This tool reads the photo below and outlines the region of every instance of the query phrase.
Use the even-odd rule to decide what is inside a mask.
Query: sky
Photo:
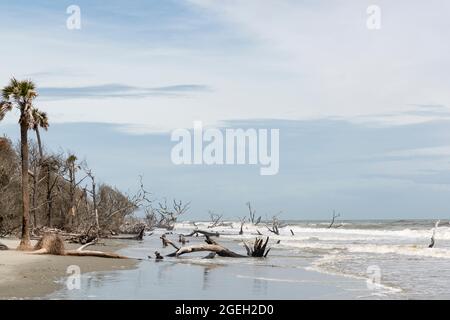
[[[328,219],[335,209],[348,219],[448,218],[450,184],[450,84],[449,2],[444,0],[418,1],[229,0],[105,1],[0,1],[0,34],[1,44],[0,85],[6,85],[12,76],[22,79],[31,78],[38,86],[37,106],[49,113],[51,129],[42,136],[51,150],[72,150],[85,158],[101,179],[125,191],[135,189],[139,174],[143,175],[156,199],[176,197],[192,203],[189,218],[205,218],[209,209],[234,219],[245,214],[245,202],[250,201],[263,217],[283,212],[280,217],[288,219]],[[258,167],[249,165],[233,166],[175,166],[170,160],[170,131],[180,128],[192,128],[194,121],[202,121],[206,126],[222,128],[280,128],[280,170],[276,176],[260,176]],[[81,30],[68,30],[66,7],[76,4],[81,10]],[[11,113],[0,125],[0,133],[17,139],[17,113]],[[367,27],[367,8],[374,3],[380,8],[380,29],[372,30]]]

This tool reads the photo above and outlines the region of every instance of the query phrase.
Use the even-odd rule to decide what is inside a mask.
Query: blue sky
[[[251,200],[262,215],[271,215],[283,210],[284,218],[327,219],[335,208],[346,218],[412,218],[447,217],[450,171],[450,95],[447,87],[450,82],[449,3],[445,1],[376,1],[381,9],[381,30],[368,30],[366,9],[374,1],[309,1],[273,0],[219,1],[205,0],[131,1],[39,1],[0,1],[0,38],[2,42],[0,84],[6,84],[11,76],[34,79],[41,94],[36,105],[49,113],[52,127],[44,136],[51,149],[70,149],[86,158],[102,180],[125,190],[135,188],[138,174],[143,174],[156,198],[175,197],[192,201],[192,218],[206,217],[209,208],[233,218],[245,212],[245,202]],[[170,163],[170,131],[177,128],[191,128],[194,120],[203,121],[207,126],[280,128],[280,174],[262,178],[255,166],[175,166]],[[68,30],[66,9],[71,3],[81,7],[81,30]],[[17,138],[17,114],[10,114],[0,126],[0,132]]]

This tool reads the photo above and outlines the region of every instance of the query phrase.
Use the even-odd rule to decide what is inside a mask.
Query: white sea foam
[[[333,270],[329,265],[337,262],[340,258],[340,256],[336,254],[328,254],[317,260],[313,262],[311,266],[304,268],[307,270],[319,272],[331,275],[341,276],[348,277],[354,279],[362,280],[367,281],[368,277],[357,274]],[[376,296],[384,297],[393,294],[400,294],[403,290],[394,286],[383,283],[379,283],[377,284],[372,284],[373,287],[371,295]]]
[[[271,260],[277,267],[286,268],[299,267],[318,272],[347,277],[367,281],[366,268],[374,264],[381,268],[383,275],[383,280],[379,288],[368,294],[375,297],[398,297],[402,296],[415,298],[419,297],[439,297],[449,295],[448,284],[450,280],[450,272],[446,272],[450,256],[450,228],[447,222],[438,228],[435,236],[436,244],[434,248],[428,248],[434,225],[434,221],[398,221],[396,222],[351,222],[339,228],[328,228],[327,223],[302,223],[287,225],[279,228],[280,234],[276,235],[270,232],[264,224],[254,225],[248,223],[244,225],[244,234],[239,236],[240,222],[230,222],[226,225],[212,228],[208,228],[210,222],[196,223],[199,229],[220,233],[223,241],[232,241],[235,245],[245,240],[248,244],[261,235],[270,237],[269,245],[272,249],[270,257],[277,255],[276,259]],[[177,224],[177,229],[191,231],[195,228],[191,223]],[[260,280],[275,281],[283,281],[278,279],[262,279]],[[439,279],[435,276],[439,271]]]
[[[342,257],[351,257],[346,261],[341,261],[345,270],[344,275],[361,279],[366,279],[351,268],[344,267],[348,264],[352,264],[355,259],[362,261],[366,259],[382,259],[391,254],[393,259],[399,259],[394,257],[413,257],[424,262],[428,259],[441,259],[446,260],[450,259],[450,228],[446,226],[438,228],[435,239],[439,246],[432,248],[428,248],[433,226],[425,224],[421,226],[415,225],[413,229],[401,228],[401,224],[396,226],[397,229],[388,224],[381,226],[359,228],[349,223],[345,228],[328,228],[319,223],[315,227],[300,225],[288,225],[280,228],[280,234],[276,235],[268,231],[266,225],[259,225],[245,224],[243,235],[239,235],[240,222],[228,222],[227,225],[208,229],[209,222],[195,223],[199,229],[208,230],[212,232],[220,232],[222,238],[239,242],[243,241],[252,242],[259,232],[270,237],[269,245],[272,249],[272,253],[282,250],[294,250],[293,256],[317,257],[308,268],[316,271],[343,275],[339,267],[336,271],[333,267]],[[377,294],[385,292],[392,293],[397,293],[399,289],[387,286],[382,290],[378,290]],[[191,231],[195,227],[188,223],[177,224],[177,228]]]
[[[280,228],[280,235],[276,236],[268,231],[265,225],[261,224],[260,225],[244,224],[244,234],[261,232],[276,237],[282,237],[287,236],[292,238],[291,229],[295,235],[303,238],[316,237],[322,240],[376,240],[382,238],[426,239],[431,237],[433,226],[428,229],[412,230],[407,228],[400,230],[386,230],[339,228],[335,228],[305,227],[293,225],[288,225]],[[240,228],[240,223],[236,222],[227,222],[232,226],[221,226],[213,228],[208,228],[210,222],[199,222],[195,224],[200,229],[223,232],[237,235]],[[446,226],[437,228],[436,239],[446,240],[450,240],[450,227]],[[191,230],[195,227],[191,222],[177,223],[177,228],[182,229],[187,229]]]

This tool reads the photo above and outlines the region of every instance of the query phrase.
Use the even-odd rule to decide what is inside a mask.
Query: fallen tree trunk
[[[124,259],[129,259],[128,257],[120,255],[115,253],[109,252],[95,251],[89,250],[83,251],[71,250],[67,250],[64,255],[71,256],[89,256],[105,258]]]
[[[205,236],[212,237],[212,236],[217,237],[221,236],[220,235],[219,232],[211,232],[200,230],[194,230],[189,234],[185,235],[181,234],[181,236],[186,237],[190,237],[196,235],[201,234]]]
[[[169,257],[177,257],[184,254],[189,253],[207,251],[212,252],[222,257],[244,258],[247,257],[266,257],[271,249],[266,250],[267,245],[269,240],[269,236],[264,243],[263,239],[256,238],[253,248],[250,248],[244,241],[244,245],[247,251],[247,255],[242,255],[232,251],[225,247],[224,247],[213,240],[206,236],[205,244],[194,245],[182,247],[176,251],[166,256]]]
[[[143,240],[143,239],[145,232],[145,227],[143,227],[138,234],[130,236],[119,236],[121,235],[116,236],[114,235],[109,237],[110,239],[127,240],[139,240],[139,241]]]
[[[64,241],[59,235],[53,234],[45,234],[38,242],[34,247],[34,251],[30,252],[32,254],[46,254],[66,256],[90,256],[106,258],[125,259],[129,259],[129,258],[115,253],[109,252],[96,251],[88,250],[83,250],[87,247],[95,244],[96,241],[85,244],[75,250],[65,250]]]
[[[187,246],[183,247],[171,254],[167,255],[169,257],[177,257],[184,254],[189,253],[205,251],[213,252],[220,256],[225,257],[246,257],[246,256],[238,254],[220,245],[216,244],[199,244],[201,245],[197,245]]]

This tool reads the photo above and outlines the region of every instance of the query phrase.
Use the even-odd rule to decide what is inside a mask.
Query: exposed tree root
[[[267,245],[269,240],[269,237],[267,237],[265,242],[260,238],[256,238],[252,249],[250,246],[249,246],[244,242],[243,242],[245,247],[247,251],[247,255],[251,257],[265,257],[269,254],[270,248],[266,250]]]
[[[0,244],[0,250],[9,250],[9,248],[5,245],[1,243]]]

